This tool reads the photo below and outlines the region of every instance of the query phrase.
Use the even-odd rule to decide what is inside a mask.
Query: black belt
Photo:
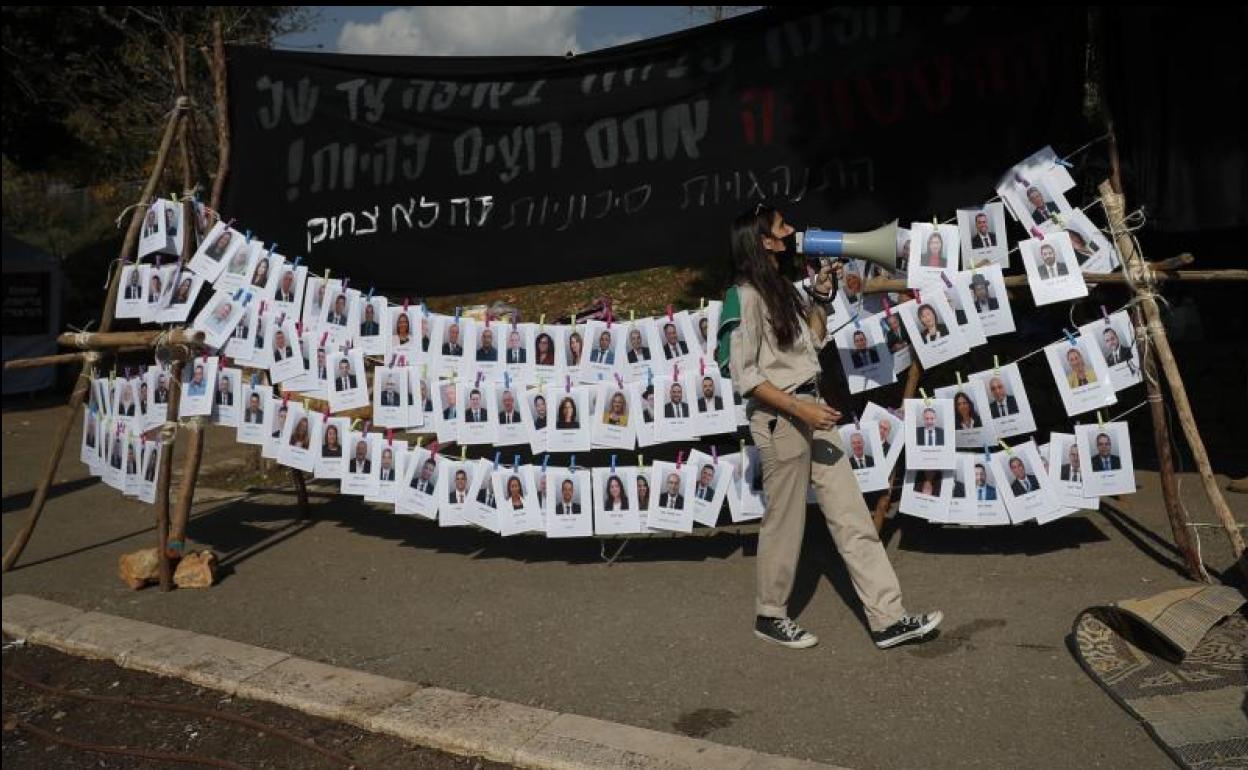
[[[794,389],[794,395],[807,395],[818,396],[819,392],[818,379],[812,379]]]

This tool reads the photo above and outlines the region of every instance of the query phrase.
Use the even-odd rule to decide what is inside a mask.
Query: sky
[[[692,14],[687,6],[321,6],[317,23],[309,32],[280,39],[277,47],[343,53],[417,55],[562,55],[570,51],[581,53],[678,31],[710,20],[705,14]]]

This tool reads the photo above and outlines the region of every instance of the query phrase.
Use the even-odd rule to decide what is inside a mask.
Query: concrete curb
[[[452,753],[477,756],[526,768],[573,770],[626,767],[632,770],[837,770],[833,766],[772,755],[691,738],[430,687],[302,659],[281,652],[96,612],[88,612],[28,595],[5,595],[0,611],[4,633],[79,656],[110,660],[123,667],[179,678],[233,695],[271,702]]]

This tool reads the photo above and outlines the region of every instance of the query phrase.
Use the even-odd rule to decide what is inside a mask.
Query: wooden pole
[[[1126,269],[1132,269],[1139,277],[1137,292],[1146,326],[1149,349],[1160,363],[1168,384],[1179,422],[1196,464],[1204,490],[1227,535],[1242,572],[1248,577],[1248,561],[1241,558],[1245,549],[1243,534],[1217,484],[1203,440],[1200,435],[1186,390],[1169,342],[1153,292],[1153,285],[1147,280],[1150,273],[1142,269],[1143,258],[1136,249],[1134,240],[1123,226],[1125,219],[1125,202],[1122,194],[1114,191],[1110,181],[1100,184],[1099,190],[1116,244]]]
[[[141,347],[151,349],[164,334],[163,342],[168,345],[182,345],[198,349],[204,346],[204,336],[202,332],[181,328],[175,328],[167,332],[158,330],[119,332],[70,332],[59,335],[57,341],[60,346],[95,351],[122,348]]]
[[[1154,282],[1158,283],[1181,282],[1248,282],[1248,270],[1235,269],[1203,270],[1174,270],[1162,269],[1155,265],[1145,267]],[[907,291],[905,279],[877,279],[869,280],[863,290],[864,294]],[[1120,273],[1084,273],[1084,279],[1089,284],[1129,285],[1129,279]],[[1004,286],[1014,288],[1028,286],[1028,279],[1024,274],[1004,277]]]
[[[44,507],[69,434],[79,417],[78,410],[82,405],[89,389],[90,361],[85,361],[70,399],[64,420],[55,440],[51,456],[36,490],[27,520],[16,534],[0,565],[0,572],[10,572],[28,543]],[[189,100],[179,96],[165,129],[152,171],[143,189],[130,221],[119,255],[119,260],[124,260],[135,251],[146,204],[152,197],[168,162],[169,155],[178,127],[189,107]],[[111,277],[99,328],[104,334],[111,329],[120,283],[121,270],[115,270]]]
[[[195,417],[188,420],[185,428],[187,447],[181,477],[177,502],[173,510],[169,539],[161,545],[163,553],[169,558],[181,558],[185,549],[186,530],[201,463],[204,443],[203,417]],[[194,251],[193,228],[188,227],[184,229],[184,241],[182,245],[181,261],[184,265],[189,262]],[[194,213],[192,204],[188,201],[184,203],[185,221],[190,221]],[[215,393],[215,383],[212,386]]]
[[[168,555],[170,494],[172,483],[172,469],[176,437],[176,433],[162,449],[161,461],[155,508],[157,536],[157,547],[160,587],[163,592],[173,589],[173,567]],[[180,402],[181,377],[183,366],[183,361],[174,361],[171,366],[168,409],[173,412],[166,417],[166,422],[176,422],[176,411]]]
[[[217,170],[213,182],[209,205],[214,211],[219,209],[224,185],[229,171],[231,141],[228,117],[228,97],[226,73],[226,60],[222,24],[219,19],[213,22],[213,45],[211,71],[213,80],[218,154]]]
[[[885,491],[877,501],[873,514],[873,519],[877,532],[881,531],[892,502],[892,491],[898,471],[895,465]],[[912,352],[912,362],[908,370],[907,380],[903,392],[903,400],[912,398],[916,395],[921,374],[923,370],[917,360],[917,356]],[[904,440],[904,436],[893,439],[896,440]]]

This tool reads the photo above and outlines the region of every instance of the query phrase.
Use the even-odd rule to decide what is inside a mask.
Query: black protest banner
[[[984,201],[1001,172],[1045,143],[1068,148],[1088,135],[1081,118],[1085,24],[1080,8],[1053,7],[1038,15],[1004,8],[846,8],[798,12],[764,11],[683,33],[576,57],[439,58],[332,55],[235,48],[230,51],[230,103],[233,150],[224,212],[289,254],[352,277],[354,284],[437,294],[569,279],[664,264],[700,264],[725,258],[728,223],[737,212],[764,198],[780,204],[793,222],[846,229],[869,229],[896,217],[952,216],[955,207]]]

